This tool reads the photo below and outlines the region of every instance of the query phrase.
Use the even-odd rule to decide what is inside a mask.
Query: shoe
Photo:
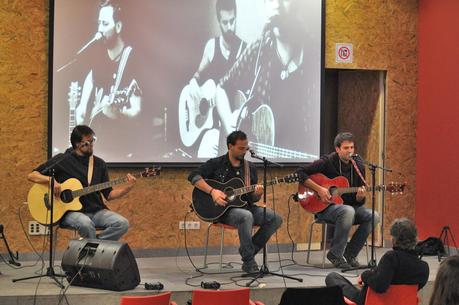
[[[356,268],[361,267],[360,263],[357,261],[356,257],[344,254],[344,257],[349,265],[352,267]]]
[[[245,262],[244,262],[242,266],[242,270],[246,273],[250,274],[259,272],[259,268],[255,260],[251,260],[253,261]]]
[[[335,268],[342,269],[351,268],[351,265],[347,263],[346,259],[343,257],[339,257],[335,256],[332,252],[329,251],[327,254],[327,259],[332,263]]]

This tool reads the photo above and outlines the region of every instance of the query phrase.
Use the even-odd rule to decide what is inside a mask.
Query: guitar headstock
[[[391,182],[385,186],[386,191],[392,194],[392,195],[403,194],[405,188],[407,184],[406,182],[401,183],[399,182]]]
[[[71,109],[75,109],[77,105],[80,98],[81,92],[81,88],[76,80],[75,82],[71,82],[69,87],[68,98],[69,106]]]
[[[150,168],[145,168],[145,169],[141,174],[142,177],[151,177],[160,175],[161,169],[161,167],[152,167]]]
[[[288,183],[294,183],[299,181],[299,178],[297,173],[292,173],[282,178],[283,182]]]

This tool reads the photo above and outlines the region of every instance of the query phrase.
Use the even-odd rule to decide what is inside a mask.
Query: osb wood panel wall
[[[380,87],[381,71],[348,71],[344,70],[339,72],[339,86],[338,93],[339,97],[338,110],[338,131],[349,131],[353,133],[355,137],[355,144],[356,152],[369,161],[374,163],[378,163],[379,157],[380,141],[383,135],[380,134],[381,120],[381,105],[384,101],[380,97],[380,91],[385,89]],[[371,194],[367,193],[366,208],[371,208],[372,204],[371,199]],[[367,168],[366,173],[366,182],[371,185],[371,173]],[[375,210],[379,212],[379,195],[377,192],[375,203]],[[379,230],[377,230],[376,241],[380,244],[380,237]],[[376,184],[382,183],[378,179],[380,176],[378,170],[376,178]]]
[[[330,68],[378,70],[387,70],[387,104],[386,151],[386,165],[400,171],[405,174],[404,179],[410,185],[404,196],[392,197],[386,197],[385,216],[386,223],[390,224],[393,219],[402,216],[414,219],[415,207],[415,196],[416,120],[417,77],[417,1],[413,0],[401,1],[380,1],[374,0],[364,1],[328,0],[327,4],[326,19],[326,66]],[[335,64],[335,43],[348,42],[353,43],[354,59],[353,64]],[[388,232],[386,225],[385,230],[386,237]]]
[[[28,172],[38,164],[46,159],[47,127],[47,84],[48,2],[43,0],[11,0],[0,3],[0,36],[1,84],[0,88],[1,106],[0,110],[1,150],[0,161],[3,168],[0,172],[2,199],[0,207],[0,223],[4,224],[6,233],[12,248],[24,252],[32,252],[23,234],[17,215],[18,208],[25,200],[30,185],[25,178]],[[388,140],[387,159],[389,165],[408,173],[407,180],[412,187],[403,199],[391,200],[387,206],[387,218],[403,215],[413,215],[414,209],[415,107],[417,65],[416,48],[417,8],[415,0],[362,1],[328,0],[326,11],[326,68],[339,68],[379,69],[388,71]],[[172,248],[176,246],[179,235],[177,228],[189,204],[185,198],[190,196],[191,188],[185,180],[188,171],[184,169],[165,169],[160,179],[138,181],[137,187],[125,198],[111,204],[111,208],[129,217],[131,229],[125,238],[133,248]],[[290,228],[296,242],[306,241],[306,225],[313,219],[297,205],[292,204]],[[339,65],[334,63],[334,46],[335,42],[352,42],[354,46],[354,65]],[[287,216],[287,197],[296,189],[291,184],[276,187],[276,205],[280,214]],[[189,244],[193,247],[203,246],[204,227],[198,232],[189,233]],[[288,243],[288,239],[285,226],[279,231],[279,242]],[[128,170],[112,170],[112,177],[124,175]],[[31,219],[26,208],[22,212],[24,223]],[[36,247],[41,245],[42,238],[33,236],[32,240]],[[62,250],[67,242],[65,238],[60,238],[58,249]],[[281,171],[274,171],[272,175],[283,175],[291,170],[286,169]],[[228,239],[234,245],[238,242],[233,232]],[[216,245],[218,241],[213,237],[212,245]],[[318,238],[318,230],[314,238]]]

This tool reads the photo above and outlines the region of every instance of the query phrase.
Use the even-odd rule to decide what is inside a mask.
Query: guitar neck
[[[78,190],[72,191],[72,195],[75,197],[79,197],[111,187],[120,184],[124,183],[128,181],[128,177],[125,177],[121,178],[105,182],[89,186]],[[142,177],[142,173],[137,174],[132,175],[137,178]]]
[[[75,126],[75,111],[75,107],[70,107],[69,110],[69,140],[71,135],[71,134]]]
[[[357,193],[359,191],[357,190],[361,187],[350,187],[348,188],[337,188],[332,192],[336,194]],[[375,191],[379,191],[384,190],[384,186],[376,186],[375,189],[374,187]],[[366,189],[364,189],[368,192],[371,192],[373,189],[372,187],[366,187]]]
[[[239,195],[243,195],[254,191],[257,185],[255,184],[256,185],[252,185],[232,190],[233,194],[238,196]],[[284,182],[284,178],[279,178],[281,179],[276,178],[272,180],[266,182],[266,186],[269,186],[277,184]]]
[[[262,155],[269,158],[300,158],[304,159],[313,158],[317,158],[317,156],[310,154],[282,148],[265,144],[259,143],[250,142],[248,146],[252,147],[258,152]]]

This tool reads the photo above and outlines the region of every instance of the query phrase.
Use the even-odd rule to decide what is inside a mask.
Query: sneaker
[[[242,266],[242,270],[246,273],[250,274],[259,272],[259,268],[257,264],[253,259],[252,261],[246,262],[244,262]]]
[[[347,263],[346,259],[343,257],[339,257],[335,256],[332,252],[329,251],[327,254],[327,259],[332,263],[335,268],[342,269],[351,268],[351,265]]]
[[[361,267],[360,263],[357,261],[356,257],[344,254],[344,257],[349,265],[352,267],[356,268]]]

